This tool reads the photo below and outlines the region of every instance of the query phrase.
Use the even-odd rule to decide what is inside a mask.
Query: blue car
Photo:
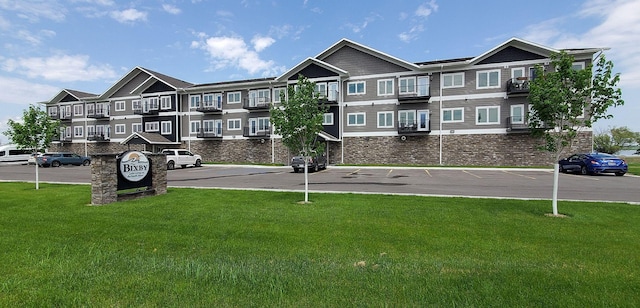
[[[589,154],[575,154],[559,161],[559,170],[564,173],[571,172],[579,173],[585,175],[592,175],[602,173],[613,173],[617,176],[623,176],[628,170],[628,165],[624,160],[612,155],[604,153],[593,153]]]

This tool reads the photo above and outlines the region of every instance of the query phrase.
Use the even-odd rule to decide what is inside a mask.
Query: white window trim
[[[171,96],[161,96],[160,99],[160,108],[164,110],[173,108],[172,107]]]
[[[491,89],[500,88],[501,86],[501,70],[499,69],[494,69],[490,70],[476,71],[476,89]],[[490,78],[487,79],[487,86],[481,87],[480,84],[480,74],[482,74],[486,73],[488,78],[492,72],[493,73],[496,72],[498,73],[497,82],[497,84],[493,86],[488,84],[490,83],[489,82]]]
[[[161,134],[165,135],[169,135],[172,134],[172,121],[161,121],[160,124],[160,128]],[[168,130],[165,130],[165,125],[168,124]]]
[[[190,110],[193,109],[200,108],[202,103],[202,96],[199,94],[195,95],[191,94],[190,96],[189,94],[189,105],[188,105]],[[196,98],[197,98],[197,102],[195,102],[195,106],[193,99]]]
[[[334,125],[334,114],[332,113],[324,113],[323,116],[323,121],[322,125]],[[325,121],[327,118],[327,116],[330,116],[330,121]]]
[[[464,108],[460,107],[456,108],[443,108],[441,112],[441,115],[442,123],[463,123],[464,121]],[[455,110],[460,110],[461,112],[461,120],[455,120],[454,117],[454,111],[457,111]],[[444,112],[446,111],[451,111],[451,120],[445,120],[444,117]]]
[[[73,129],[73,137],[76,138],[80,138],[84,137],[84,126],[74,126]]]
[[[444,89],[457,88],[464,87],[465,83],[465,76],[464,72],[459,72],[455,73],[447,73],[442,75],[442,79],[441,81],[443,90]],[[449,77],[450,75],[452,79],[452,85],[450,86],[446,86],[444,85],[444,81],[445,77]],[[461,80],[461,84],[459,85],[455,85],[457,84],[453,83],[455,81],[455,77],[456,75],[460,75],[462,77]]]
[[[364,112],[356,112],[352,113],[347,113],[347,126],[366,126],[366,113]],[[356,120],[356,123],[353,124],[349,123],[349,117],[350,115],[354,115]],[[362,124],[358,124],[357,121],[357,116],[359,115],[363,115],[363,122]]]
[[[283,87],[273,88],[273,97],[272,101],[275,103],[279,103],[281,102],[279,93],[284,91],[286,97],[286,88]],[[277,95],[275,94],[278,93]]]
[[[116,101],[115,104],[115,111],[124,111],[126,110],[125,101]]]
[[[235,131],[242,130],[242,119],[238,118],[233,118],[235,119],[228,119],[227,122],[227,130],[230,131]],[[231,127],[230,125],[231,123],[235,123],[237,122],[239,124],[238,127]]]
[[[377,95],[380,96],[390,96],[394,95],[395,91],[394,90],[395,83],[394,79],[381,79],[377,80]],[[381,93],[382,88],[381,90],[380,83],[383,82],[384,82],[384,88],[383,88],[386,92],[386,87],[388,82],[391,82],[391,92],[389,93]]]
[[[580,70],[584,70],[586,66],[585,63],[586,62],[573,62],[572,64],[572,68],[574,66],[580,66]]]
[[[73,115],[76,116],[83,116],[84,114],[84,109],[82,104],[77,104],[73,105]]]
[[[242,102],[242,96],[240,91],[236,91],[232,92],[228,92],[227,95],[227,104],[238,104]],[[231,101],[230,98],[232,96],[236,96],[234,95],[238,94],[238,100],[236,101]]]
[[[392,111],[379,111],[381,112],[377,112],[376,120],[377,124],[377,128],[393,128],[394,126],[394,112]],[[381,114],[385,114],[385,123],[387,118],[390,114],[391,118],[391,125],[380,125],[380,116]]]
[[[511,105],[510,107],[510,111],[511,123],[514,124],[524,124],[525,122],[525,105],[523,104],[518,104],[514,105]],[[515,115],[514,112],[514,108],[517,107],[521,107],[522,113],[519,115]],[[515,116],[521,116],[521,120],[519,121],[514,121],[513,118]]]
[[[366,81],[353,81],[347,83],[347,95],[365,95],[366,93]],[[353,84],[356,84],[356,90],[357,88],[357,84],[363,84],[363,92],[353,92],[353,93],[349,91],[349,86]]]
[[[146,132],[158,132],[160,129],[160,125],[158,121],[154,121],[156,122],[148,122],[144,124],[145,133]]]
[[[142,123],[132,123],[131,128],[131,132],[143,132],[143,128],[144,128]],[[136,128],[139,128],[137,131]]]
[[[500,124],[500,106],[477,106],[476,109],[475,119],[476,125],[495,125]],[[481,109],[486,109],[487,111],[487,121],[489,121],[489,110],[492,109],[497,109],[497,122],[484,122],[482,123],[478,122],[478,114]]]
[[[119,135],[126,134],[126,128],[125,124],[115,124],[115,134]]]
[[[417,93],[417,80],[416,76],[411,76],[413,77],[407,77],[399,78],[398,81],[398,90],[399,94],[410,94]],[[403,90],[402,85],[402,81],[404,81],[405,80],[413,80],[413,91]]]
[[[189,124],[189,131],[190,135],[199,133],[199,130],[202,128],[201,123],[202,122],[195,120],[197,121],[191,121]],[[194,123],[197,129],[194,132]]]
[[[513,79],[517,78],[514,76],[516,75],[515,72],[520,71],[522,72],[522,77],[527,77],[527,69],[524,67],[518,67],[516,68],[512,68],[511,71],[511,78]]]

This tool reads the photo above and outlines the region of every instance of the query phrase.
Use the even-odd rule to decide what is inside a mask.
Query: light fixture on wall
[[[400,137],[401,140],[404,141],[408,138],[407,137],[403,135],[403,136]]]

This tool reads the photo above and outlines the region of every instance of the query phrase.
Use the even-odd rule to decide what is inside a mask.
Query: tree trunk
[[[554,165],[554,169],[553,190],[553,194],[552,203],[553,215],[556,216],[558,215],[557,200],[558,189],[559,183],[559,164],[557,161]]]

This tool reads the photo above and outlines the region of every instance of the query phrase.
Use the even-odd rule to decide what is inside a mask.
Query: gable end
[[[545,59],[545,56],[544,56],[527,51],[511,46],[509,46],[493,55],[479,62],[478,64],[486,64],[499,63],[520,61],[535,60]]]

